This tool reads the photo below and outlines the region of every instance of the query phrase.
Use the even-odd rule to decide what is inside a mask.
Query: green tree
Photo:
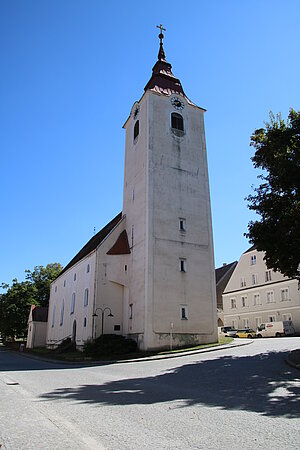
[[[50,293],[50,283],[56,279],[62,270],[64,268],[58,263],[53,263],[46,266],[47,267],[41,266],[35,266],[33,271],[25,270],[26,274],[26,280],[30,281],[34,285],[36,289],[36,298],[40,306],[48,306]]]
[[[255,168],[262,168],[262,174],[258,176],[263,182],[254,190],[254,194],[247,197],[249,209],[254,211],[261,216],[260,220],[249,222],[246,236],[256,247],[258,251],[264,251],[267,267],[279,271],[286,276],[299,278],[300,248],[300,112],[291,109],[286,124],[279,113],[276,117],[270,112],[270,123],[266,123],[265,127],[254,131],[251,137],[251,144],[255,149],[255,154],[251,159]]]
[[[27,324],[30,308],[32,304],[38,305],[36,298],[36,289],[34,285],[27,281],[23,282],[19,282],[15,278],[10,287],[8,285],[2,284],[2,288],[8,288],[7,293],[1,294],[0,303],[0,329],[1,335],[5,338],[10,337],[12,338],[22,336],[26,333],[27,328]]]

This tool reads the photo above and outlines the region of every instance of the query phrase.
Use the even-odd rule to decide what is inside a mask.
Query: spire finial
[[[163,40],[164,36],[163,31],[166,31],[165,27],[164,29],[161,23],[159,26],[155,26],[160,29],[160,33],[158,37],[159,37],[160,41],[160,47],[158,57],[159,60],[165,60],[165,55],[163,47]]]

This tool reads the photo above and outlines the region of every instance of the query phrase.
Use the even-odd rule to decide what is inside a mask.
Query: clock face
[[[172,97],[171,100],[172,105],[178,110],[182,110],[184,108],[184,104],[180,99],[176,97]]]
[[[138,115],[140,109],[139,106],[137,106],[134,111],[133,115],[134,119],[136,119]]]

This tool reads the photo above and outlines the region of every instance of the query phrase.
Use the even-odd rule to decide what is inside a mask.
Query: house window
[[[179,261],[179,271],[182,272],[187,272],[187,268],[186,259],[184,258],[180,258]]]
[[[129,304],[129,319],[132,319],[133,317],[133,304]]]
[[[285,289],[281,289],[281,301],[288,301],[289,299],[289,289],[287,288],[283,288]]]
[[[59,323],[61,327],[63,325],[64,311],[64,302],[65,304],[64,298],[62,301],[60,313],[60,323]]]
[[[56,305],[54,302],[52,313],[52,328],[54,327],[55,321]]]
[[[274,293],[273,291],[269,291],[268,293],[267,291],[267,303],[273,303],[275,302],[274,297]]]
[[[249,328],[249,319],[248,318],[244,318],[243,321],[243,327],[245,328]]]
[[[253,302],[254,306],[259,305],[261,305],[261,301],[260,294],[254,294],[253,297]]]
[[[186,230],[186,219],[184,218],[179,218],[179,229],[181,232],[185,232]]]
[[[232,298],[230,299],[231,303],[231,308],[234,309],[237,307],[236,302],[236,298]]]
[[[292,317],[290,313],[287,313],[282,315],[282,320],[285,321],[292,321]]]
[[[134,139],[135,141],[138,136],[139,134],[139,120],[137,120],[134,126]]]
[[[240,285],[241,287],[245,287],[246,286],[246,282],[245,277],[242,277],[240,280]]]
[[[188,309],[187,305],[181,305],[180,308],[180,319],[183,320],[188,320]]]
[[[256,285],[257,283],[257,275],[256,274],[252,274],[252,285]]]
[[[73,279],[75,282],[76,280],[76,274],[75,272]]]
[[[89,292],[87,288],[86,288],[84,292],[84,306],[87,306],[88,304],[88,298]]]
[[[266,282],[271,281],[271,270],[267,270],[265,273],[265,280]]]
[[[237,328],[237,322],[234,318],[232,321],[232,327],[235,331]]]
[[[90,265],[88,264],[87,266],[86,273],[89,273],[90,271]]]
[[[66,287],[66,280],[64,280],[63,286]]]
[[[261,325],[262,321],[261,317],[257,317],[255,319],[255,323],[257,329],[260,325]]]
[[[55,292],[57,292],[57,286],[55,286]]]
[[[256,263],[256,255],[252,255],[251,258],[251,265],[255,265]]]
[[[181,131],[184,131],[183,117],[179,114],[174,112],[172,113],[171,114],[171,128],[174,129]]]
[[[87,325],[87,319],[85,316],[83,322],[83,327],[86,327]]]
[[[114,331],[120,331],[121,330],[121,326],[119,325],[114,325]]]
[[[276,322],[276,316],[274,315],[270,316],[268,318],[269,323],[270,322]]]
[[[73,292],[72,294],[71,301],[70,314],[73,314],[75,310],[75,293]]]
[[[247,307],[248,305],[248,301],[247,296],[242,296],[241,299],[242,303],[242,307]]]

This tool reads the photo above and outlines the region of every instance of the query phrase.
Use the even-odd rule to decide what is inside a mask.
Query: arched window
[[[54,327],[55,321],[56,305],[54,302],[52,313],[52,328]]]
[[[90,271],[90,266],[88,263],[86,272],[89,273]]]
[[[136,139],[139,134],[139,120],[137,120],[134,126],[134,140]]]
[[[75,294],[73,291],[71,299],[71,303],[70,314],[73,314],[75,310]]]
[[[76,273],[75,273],[73,278],[74,280],[75,282],[76,280]]]
[[[62,301],[60,313],[60,326],[64,325],[63,324],[64,312],[64,302],[65,304],[64,298]]]
[[[87,288],[86,288],[84,292],[84,306],[87,306],[88,304],[88,296],[89,292]]]
[[[172,113],[171,114],[171,128],[174,129],[181,131],[184,131],[183,117],[179,114],[174,112]]]

